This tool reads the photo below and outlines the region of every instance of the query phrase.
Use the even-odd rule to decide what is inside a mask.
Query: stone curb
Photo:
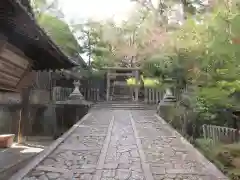
[[[12,176],[9,180],[20,180],[23,178],[42,161],[51,153],[67,138],[77,129],[80,124],[88,118],[91,114],[92,113],[88,113],[72,127],[60,137],[56,140],[46,149],[39,154],[28,164],[22,169],[20,170]]]
[[[212,163],[201,153],[187,140],[178,132],[170,125],[163,119],[157,114],[155,114],[155,117],[159,118],[157,119],[159,120],[164,124],[168,126],[168,128],[172,130],[176,136],[180,137],[181,141],[187,146],[192,149],[195,149],[196,154],[200,162],[204,162],[205,167],[207,168],[209,173],[211,173],[208,175],[212,175],[211,174],[216,176],[220,179],[224,180],[228,180],[228,179],[216,166]]]

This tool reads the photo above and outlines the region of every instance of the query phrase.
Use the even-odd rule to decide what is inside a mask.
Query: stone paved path
[[[169,180],[207,180],[228,179],[202,156],[190,145],[186,142],[160,118],[154,115],[154,111],[150,111],[104,110],[95,110],[85,119],[81,123],[56,149],[26,175],[22,180],[76,180]]]

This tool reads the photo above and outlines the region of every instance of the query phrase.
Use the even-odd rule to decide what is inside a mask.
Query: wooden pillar
[[[133,89],[134,91],[133,87],[130,87],[131,94],[132,100],[133,102],[135,98],[134,96]]]
[[[148,90],[144,85],[144,102],[147,103],[148,103]]]
[[[21,143],[25,141],[25,139],[29,132],[31,127],[29,127],[30,124],[29,119],[30,101],[30,89],[28,86],[27,88],[23,88],[21,91],[21,99],[22,103],[20,113],[19,127],[18,132],[18,143]]]
[[[139,85],[138,87],[139,79],[139,71],[137,70],[136,69],[135,74],[136,85],[135,88],[135,101],[138,101],[139,91]]]
[[[107,72],[107,85],[106,89],[107,87],[106,92],[106,100],[109,101],[110,89],[110,76],[109,78],[110,74],[109,69]]]

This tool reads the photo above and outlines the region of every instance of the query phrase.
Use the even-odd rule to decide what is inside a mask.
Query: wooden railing
[[[68,99],[69,95],[73,92],[73,88],[69,88],[57,87],[53,87],[52,93],[52,97],[53,101],[64,101]]]
[[[146,88],[145,86],[144,91],[144,102],[148,104],[158,104],[162,99],[164,95],[164,90],[156,88]],[[53,101],[63,101],[68,99],[70,94],[73,92],[73,88],[55,87],[53,87],[53,91],[52,98],[53,96]],[[100,93],[99,88],[86,88],[82,87],[84,88],[80,88],[80,90],[85,99],[91,101],[100,101]]]
[[[80,90],[82,94],[85,98],[87,100],[95,101],[99,101],[100,99],[99,89],[97,88],[80,88]]]
[[[57,87],[55,87],[54,86],[52,94],[53,92],[52,98],[53,96],[53,101],[64,101],[68,99],[70,95],[73,91],[75,89],[71,88]],[[80,90],[85,99],[91,101],[99,101],[100,99],[99,93],[99,89],[95,88],[80,88]]]
[[[153,88],[146,88],[145,86],[144,91],[144,102],[150,104],[158,104],[159,101],[163,98],[163,94],[164,94],[162,90]]]
[[[212,139],[213,143],[213,144],[220,143],[225,143],[227,144],[237,142],[239,141],[239,137],[240,133],[235,129],[231,128],[218,126],[212,125],[205,125],[207,124],[203,125],[203,135],[205,139]]]
[[[30,93],[30,103],[33,104],[48,104],[50,101],[50,91],[45,90],[35,89],[36,90],[32,90]]]

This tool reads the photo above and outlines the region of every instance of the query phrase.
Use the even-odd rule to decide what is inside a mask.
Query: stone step
[[[132,97],[130,96],[126,96],[118,95],[114,95],[113,94],[112,99],[120,99],[118,100],[125,99],[132,99]]]
[[[136,109],[140,110],[147,109],[155,110],[157,106],[155,105],[149,105],[141,103],[131,103],[127,102],[121,103],[117,102],[119,103],[114,102],[116,103],[104,102],[106,103],[101,103],[93,105],[92,108],[93,109]]]
[[[133,99],[130,97],[120,98],[116,97],[112,97],[112,100],[115,101],[128,100],[128,101]]]
[[[93,107],[90,109],[114,109],[129,110],[155,110],[155,108],[149,107]]]
[[[123,104],[117,103],[113,104],[96,104],[92,106],[131,106],[138,107],[151,106],[149,105],[139,104],[135,104],[125,103]]]
[[[130,100],[132,101],[126,100],[122,100],[118,101],[100,101],[93,105],[111,104],[132,104],[137,105],[135,104],[140,105],[149,105],[145,103],[140,101],[136,102],[138,101],[134,101]]]

